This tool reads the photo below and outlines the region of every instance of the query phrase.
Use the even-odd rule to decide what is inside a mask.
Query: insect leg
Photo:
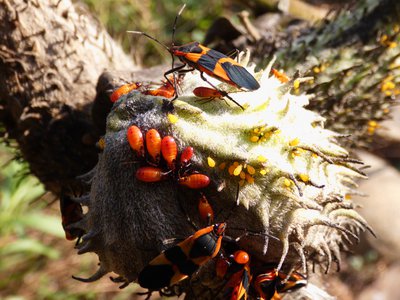
[[[203,72],[200,72],[200,74],[201,78],[205,81],[216,90],[221,93],[224,97],[226,97],[236,104],[237,105],[243,110],[244,110],[244,107],[241,105],[228,95],[228,93],[219,89],[209,81],[206,79]]]

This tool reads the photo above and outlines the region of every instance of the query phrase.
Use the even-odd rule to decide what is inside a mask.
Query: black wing
[[[225,62],[221,64],[223,68],[232,82],[234,82],[237,86],[250,90],[257,90],[260,86],[256,79],[242,66],[238,65],[235,65],[229,62]]]

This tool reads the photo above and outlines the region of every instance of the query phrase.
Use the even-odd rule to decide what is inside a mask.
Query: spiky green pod
[[[290,74],[300,71],[303,76],[311,76],[315,79],[300,86],[300,91],[316,95],[310,102],[308,108],[319,113],[326,118],[326,127],[343,134],[351,134],[351,138],[342,141],[347,145],[360,148],[368,146],[380,122],[390,117],[390,109],[400,93],[399,85],[400,79],[399,63],[400,47],[400,31],[399,27],[400,5],[398,1],[387,0],[383,1],[375,0],[358,1],[356,6],[352,11],[342,10],[330,21],[317,26],[293,41],[289,47],[280,50],[276,53],[279,63],[284,70]]]
[[[292,82],[282,84],[276,77],[270,77],[270,67],[255,74],[261,86],[257,91],[229,93],[231,97],[245,107],[245,111],[228,100],[215,99],[206,103],[192,95],[193,88],[206,85],[197,75],[187,74],[182,85],[182,94],[173,104],[174,110],[168,110],[162,97],[145,96],[138,90],[118,100],[108,118],[104,152],[100,155],[98,165],[88,177],[91,183],[91,195],[81,198],[81,202],[90,208],[84,220],[74,226],[84,229],[87,233],[78,246],[79,253],[94,252],[99,256],[100,270],[86,281],[92,281],[112,271],[119,275],[121,281],[130,282],[135,281],[139,272],[150,260],[167,247],[163,241],[173,238],[185,238],[194,232],[187,220],[187,216],[202,226],[197,210],[197,191],[180,187],[174,178],[150,184],[135,179],[135,172],[145,161],[135,156],[128,144],[126,137],[127,128],[131,125],[136,125],[144,132],[155,127],[162,136],[173,135],[181,151],[185,146],[193,146],[195,153],[191,169],[211,177],[211,183],[204,191],[217,214],[215,222],[228,222],[227,235],[234,237],[241,236],[247,230],[264,233],[260,236],[249,235],[240,240],[240,245],[250,253],[253,261],[273,262],[285,269],[300,262],[305,269],[307,262],[325,263],[329,269],[332,260],[340,261],[340,250],[356,240],[360,230],[370,229],[365,221],[353,208],[353,203],[346,197],[356,191],[355,179],[365,177],[356,167],[359,162],[350,158],[347,151],[336,142],[337,134],[323,127],[324,119],[317,114],[304,108],[311,97],[304,95],[293,95],[291,90]],[[230,90],[224,83],[219,87]]]

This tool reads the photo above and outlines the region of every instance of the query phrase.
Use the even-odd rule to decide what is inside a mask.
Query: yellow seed
[[[208,164],[211,168],[215,167],[216,164],[215,160],[210,157],[208,157],[207,160]]]
[[[351,200],[351,195],[349,194],[345,194],[344,199],[347,200]]]
[[[241,171],[239,175],[239,176],[241,179],[245,179],[246,177],[246,175],[244,171]]]
[[[226,162],[224,162],[220,164],[219,167],[220,170],[224,170],[226,166]]]
[[[169,121],[171,124],[175,124],[178,120],[178,117],[177,116],[172,114],[168,114],[167,116]]]
[[[250,175],[254,175],[255,173],[255,168],[250,165],[247,165],[247,170]]]
[[[377,128],[372,127],[368,127],[368,129],[367,130],[369,135],[373,135],[375,133],[375,129]]]
[[[235,170],[235,166],[234,165],[230,165],[230,167],[228,169],[228,173],[231,175],[233,175],[233,171]]]
[[[245,180],[241,180],[240,179],[239,184],[240,187],[244,186],[245,182]]]
[[[312,157],[314,158],[318,158],[318,155],[316,153],[312,153]]]
[[[300,85],[300,81],[297,79],[295,81],[294,79],[293,85],[294,89],[298,89]]]
[[[262,169],[258,172],[262,175],[266,175],[268,173],[268,169]]]
[[[394,25],[393,29],[394,33],[398,33],[400,30],[400,26],[396,24],[397,25]]]
[[[320,67],[320,71],[323,72],[326,70],[326,65],[322,64]]]
[[[383,92],[389,90],[391,90],[395,88],[395,84],[391,81],[386,81],[382,84],[381,88],[381,92],[382,90]]]
[[[254,128],[253,131],[254,133],[258,133],[260,131],[259,128]]]
[[[321,71],[319,67],[314,67],[313,70],[314,73],[320,73],[320,71]]]
[[[266,162],[267,160],[267,158],[261,155],[260,154],[257,158],[258,161],[261,162]]]
[[[293,147],[298,145],[300,141],[299,138],[296,138],[292,140],[289,142],[289,145]]]
[[[381,36],[380,41],[381,44],[384,44],[388,38],[389,37],[385,34]]]
[[[239,162],[236,161],[232,164],[236,167],[239,165]]]
[[[304,174],[301,174],[299,175],[300,179],[304,182],[308,182],[309,180],[309,176],[308,175],[303,173]]]
[[[372,127],[377,127],[378,123],[376,121],[372,120],[371,119],[368,123],[369,126]]]
[[[286,187],[290,187],[292,183],[292,181],[286,178],[284,180],[284,184]]]
[[[254,182],[254,178],[248,174],[246,174],[246,177],[245,175],[246,180],[249,184],[253,184]]]
[[[239,165],[234,169],[233,174],[234,176],[238,176],[241,172],[243,167],[242,165]]]
[[[395,42],[390,42],[388,46],[390,48],[396,48],[397,47],[397,43]]]
[[[266,139],[271,137],[274,132],[270,131],[268,133],[267,131],[264,135],[264,136],[263,140],[267,140]]]
[[[259,139],[259,137],[254,135],[255,136],[251,136],[250,141],[253,142],[257,142]]]
[[[387,96],[392,96],[392,92],[390,91],[386,91],[383,93]]]

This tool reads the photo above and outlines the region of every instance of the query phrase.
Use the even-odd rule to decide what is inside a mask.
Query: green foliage
[[[105,1],[83,0],[106,27],[108,32],[115,38],[120,41],[124,48],[128,53],[132,48],[132,44],[135,44],[135,57],[143,59],[146,65],[155,65],[162,62],[162,58],[169,59],[168,53],[163,49],[145,39],[139,39],[126,33],[127,30],[140,30],[154,36],[162,42],[168,45],[171,43],[171,38],[173,23],[177,14],[183,3],[186,3],[186,8],[180,18],[178,24],[176,34],[176,40],[178,44],[190,42],[196,40],[201,41],[204,37],[205,33],[213,21],[223,13],[223,2],[214,0],[205,2],[192,0],[184,1],[179,0],[163,1],[146,0],[140,1],[131,0],[119,1],[107,0]]]
[[[0,274],[14,274],[6,277],[0,276],[0,289],[8,285],[11,281],[20,279],[24,272],[15,272],[15,270],[25,270],[34,269],[40,263],[40,259],[44,257],[51,259],[58,259],[59,253],[50,246],[43,243],[40,239],[40,234],[52,235],[58,237],[63,237],[63,231],[60,224],[59,217],[47,215],[40,210],[43,209],[43,201],[34,203],[44,192],[44,188],[34,176],[26,175],[27,165],[9,159],[12,157],[8,149],[0,147],[1,161],[7,161],[0,171]]]

